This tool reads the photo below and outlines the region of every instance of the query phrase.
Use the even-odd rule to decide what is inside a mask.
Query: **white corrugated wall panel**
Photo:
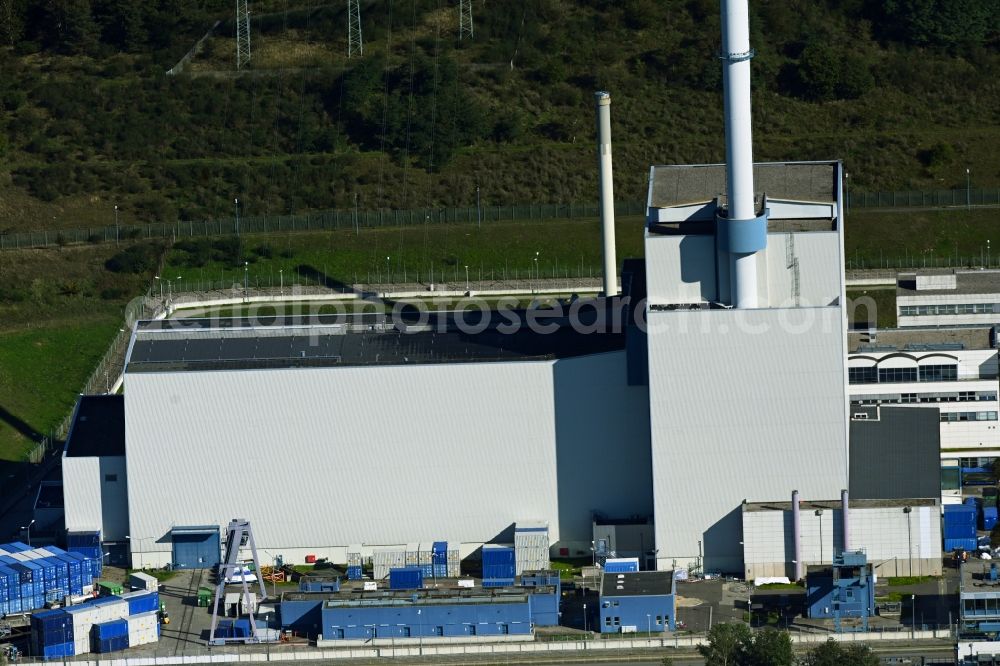
[[[103,524],[102,513],[101,490],[102,478],[100,474],[100,459],[96,457],[62,457],[63,487],[65,511],[65,523],[67,531],[91,531],[102,530]]]
[[[400,543],[447,533],[462,541],[486,541],[510,526],[519,515],[545,516],[554,535],[559,535],[552,362],[505,363],[128,374],[126,381],[126,429],[131,533],[164,537],[172,525],[226,524],[233,515],[251,519],[259,549],[325,544]],[[321,519],[311,508],[336,506],[336,520]],[[199,490],[179,497],[176,490],[196,482]],[[169,543],[162,543],[158,549],[169,556]]]
[[[652,462],[658,567],[693,565],[698,555],[698,542],[702,542],[706,570],[742,571],[740,502],[784,498],[797,488],[804,497],[837,497],[847,483],[847,441],[844,330],[840,307],[791,309],[672,311],[649,313],[650,418],[652,429]]]

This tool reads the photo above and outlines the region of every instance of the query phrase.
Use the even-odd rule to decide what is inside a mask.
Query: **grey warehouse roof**
[[[69,457],[125,456],[124,395],[85,395],[80,397],[74,414],[74,418],[65,447],[65,455]]]
[[[127,365],[127,372],[154,372],[158,371],[383,365],[558,359],[625,349],[625,333],[587,333],[563,324],[547,335],[524,327],[508,334],[491,327],[481,332],[421,330],[413,332],[392,329],[357,332],[333,325],[294,326],[282,321],[273,326],[258,326],[242,329],[199,325],[177,328],[140,327],[137,331]]]
[[[672,593],[674,581],[674,571],[645,571],[619,574],[606,572],[602,575],[601,590],[601,597],[632,596],[668,595]]]
[[[920,275],[949,275],[954,273],[956,277],[956,287],[952,289],[925,289],[917,290],[915,280],[916,274],[900,274],[897,281],[897,296],[955,295],[964,294],[974,295],[983,294],[1000,294],[1000,270],[975,270],[935,271],[920,271]]]
[[[754,168],[754,188],[756,193],[765,193],[769,198],[819,202],[832,202],[836,200],[836,162],[778,162],[774,163],[755,163]],[[659,165],[653,167],[650,207],[662,208],[706,201],[718,197],[725,199],[727,188],[726,166],[722,164],[703,165]]]
[[[958,349],[991,349],[991,327],[979,325],[943,327],[908,327],[897,329],[880,329],[876,331],[876,339],[874,343],[870,342],[867,332],[859,331],[850,331],[848,338],[848,349],[850,353],[897,351],[925,352],[930,351],[954,351]]]

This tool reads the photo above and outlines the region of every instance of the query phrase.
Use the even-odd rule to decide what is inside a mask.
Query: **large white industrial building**
[[[796,489],[813,501],[836,497],[849,486],[847,338],[844,308],[842,168],[838,162],[753,163],[750,127],[750,62],[746,2],[725,3],[723,53],[726,108],[726,165],[654,166],[650,173],[644,261],[625,261],[620,301],[615,281],[606,275],[606,295],[592,311],[631,322],[622,328],[574,327],[570,317],[546,317],[554,331],[522,329],[512,334],[494,320],[472,333],[453,322],[391,325],[369,319],[275,321],[267,326],[241,320],[147,322],[136,326],[126,361],[123,414],[129,551],[141,566],[208,566],[218,559],[218,528],[237,516],[252,520],[257,544],[268,555],[301,562],[310,554],[343,564],[352,543],[373,547],[447,539],[467,556],[484,543],[510,541],[515,521],[547,522],[552,555],[581,556],[620,539],[622,549],[635,549],[634,535],[599,532],[597,525],[652,524],[652,544],[637,527],[640,554],[660,570],[682,567],[739,573],[747,563],[778,570],[779,555],[746,547],[759,518],[747,503],[776,501]],[[69,531],[100,529],[110,523],[92,467],[69,463],[66,520]],[[609,97],[597,97],[606,261],[615,266],[611,242]],[[876,548],[880,530],[858,532],[853,548]],[[935,545],[919,551],[933,560]]]

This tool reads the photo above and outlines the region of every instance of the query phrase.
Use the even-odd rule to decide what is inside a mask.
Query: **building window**
[[[900,306],[900,316],[918,316],[918,310],[917,306]]]
[[[656,618],[656,623],[657,625],[661,625],[662,623],[662,617],[661,615],[657,615]]]
[[[957,365],[928,365],[920,367],[920,376],[919,381],[923,382],[944,381],[953,381],[957,380]]]
[[[949,412],[940,414],[940,422],[958,422],[981,421],[994,421],[998,420],[998,413],[995,411],[984,411],[980,412]]]
[[[612,620],[611,616],[606,616],[605,619],[605,626],[606,626],[610,627],[611,625]]]
[[[878,380],[877,368],[873,366],[869,367],[849,367],[849,384],[857,384],[876,383]]]
[[[929,316],[983,314],[992,314],[1000,312],[1000,303],[976,303],[974,304],[956,304],[922,305],[917,306],[909,305],[899,306],[899,316]]]
[[[917,368],[878,368],[878,382],[883,383],[890,383],[913,382],[918,381],[918,373]]]
[[[917,394],[911,393],[905,393],[901,395],[901,402],[905,404],[916,403],[918,402]]]
[[[106,474],[105,477],[105,482],[117,482],[118,478],[117,479],[117,474]]]

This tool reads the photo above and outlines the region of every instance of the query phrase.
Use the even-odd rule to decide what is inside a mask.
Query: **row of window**
[[[937,393],[921,394],[911,393],[893,394],[871,395],[852,399],[850,404],[857,405],[900,404],[956,402],[997,401],[997,392],[985,392],[965,391],[956,393]]]
[[[918,367],[898,368],[880,368],[876,366],[849,368],[849,384],[887,383],[954,381],[958,380],[958,365],[951,365],[927,365]]]
[[[998,418],[998,413],[995,411],[984,411],[980,412],[955,412],[941,413],[940,418],[941,422],[982,421],[996,421]]]
[[[946,304],[911,306],[900,306],[899,311],[900,316],[922,316],[945,315],[988,314],[1000,313],[1000,303],[978,303],[976,304]]]
[[[621,620],[620,616],[606,616],[604,622],[606,627],[617,626],[621,626]],[[656,614],[654,624],[658,626],[663,624],[665,616],[657,615]]]

